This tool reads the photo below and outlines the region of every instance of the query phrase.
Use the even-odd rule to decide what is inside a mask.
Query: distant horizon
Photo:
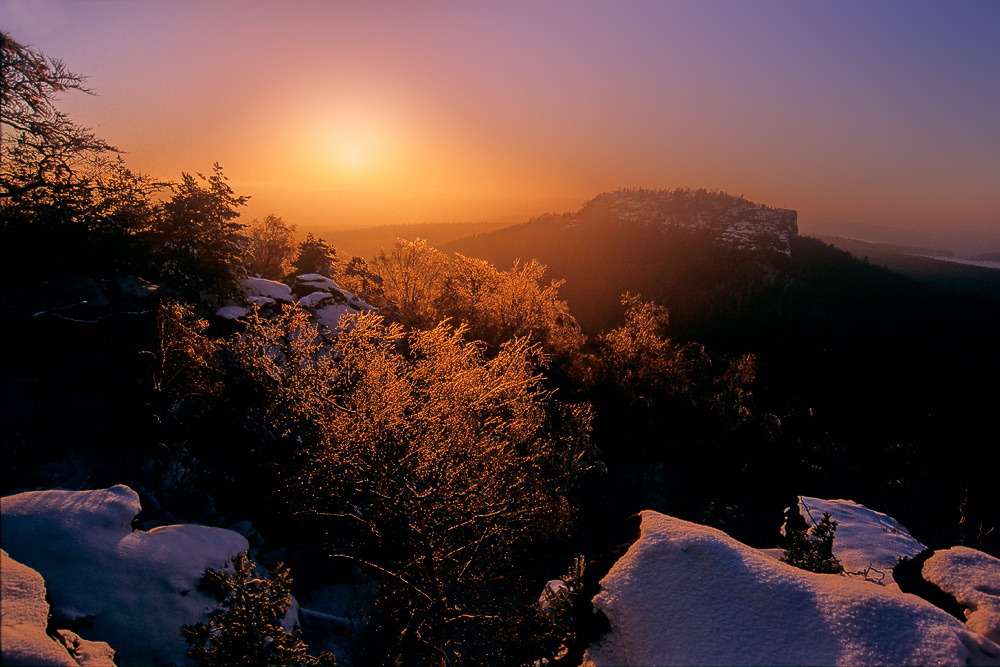
[[[1000,236],[1000,131],[998,127],[1000,47],[993,28],[1000,23],[1000,2],[846,2],[824,5],[779,2],[581,2],[413,5],[389,2],[376,5],[247,2],[6,0],[0,7],[2,29],[84,76],[96,95],[66,94],[59,108],[124,151],[128,166],[164,180],[222,165],[236,193],[251,196],[245,219],[276,213],[300,229],[529,219],[544,214],[570,212],[600,193],[631,186],[721,190],[762,204],[798,210],[800,227],[847,224],[893,227],[964,245]]]
[[[994,229],[978,229],[922,230],[900,226],[834,221],[803,221],[799,211],[800,216],[798,221],[800,234],[811,236],[835,236],[875,243],[912,246],[938,250],[945,250],[966,256],[1000,251],[1000,226]],[[369,223],[331,223],[297,224],[298,236],[303,236],[307,233],[334,235],[338,232],[353,232],[382,227],[418,227],[439,225],[470,226],[511,226],[521,224],[545,215],[561,215],[579,210],[591,198],[563,210],[548,210],[524,216],[514,214],[480,219],[401,221],[393,220]],[[746,197],[749,201],[779,208],[767,202],[759,202],[750,197]]]

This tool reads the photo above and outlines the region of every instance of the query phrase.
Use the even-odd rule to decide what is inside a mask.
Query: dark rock
[[[936,585],[926,580],[922,575],[923,564],[934,554],[934,549],[926,549],[911,559],[901,559],[892,570],[893,578],[903,592],[916,595],[945,611],[964,623],[966,619],[966,607],[958,602],[954,597],[943,591]]]

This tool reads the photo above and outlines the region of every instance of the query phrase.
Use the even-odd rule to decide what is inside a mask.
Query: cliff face
[[[720,245],[741,250],[771,252],[790,255],[790,239],[798,233],[796,210],[772,208],[724,193],[688,189],[666,190],[626,189],[600,195],[589,202],[573,217],[569,225],[611,225],[687,229],[706,232]]]

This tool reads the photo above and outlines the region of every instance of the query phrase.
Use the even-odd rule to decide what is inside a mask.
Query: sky
[[[720,189],[767,205],[798,209],[800,228],[841,222],[880,225],[934,233],[1000,233],[1000,2],[889,0],[854,2],[683,1],[333,2],[0,0],[0,28],[85,75],[96,95],[66,94],[59,107],[126,152],[127,165],[166,180],[221,164],[237,193],[252,196],[247,215],[277,214],[300,227],[510,219],[518,222],[543,213],[573,210],[599,193],[623,187]]]

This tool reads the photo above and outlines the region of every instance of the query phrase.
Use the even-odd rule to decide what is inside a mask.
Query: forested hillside
[[[754,398],[757,409],[780,417],[783,435],[804,448],[788,452],[783,465],[805,464],[801,471],[822,493],[875,494],[902,518],[943,493],[951,498],[952,524],[983,526],[981,536],[988,541],[995,539],[989,530],[998,507],[989,496],[987,477],[966,463],[987,458],[993,446],[1000,392],[995,382],[981,382],[1000,368],[1000,355],[991,341],[1000,327],[1000,301],[992,297],[990,272],[985,269],[978,289],[955,290],[905,276],[856,258],[816,239],[790,235],[788,255],[759,249],[739,250],[681,219],[675,223],[650,225],[604,207],[596,215],[590,203],[576,213],[545,217],[517,226],[453,243],[447,248],[484,258],[501,266],[529,254],[548,266],[548,278],[565,281],[560,290],[587,335],[611,328],[621,322],[622,312],[614,307],[614,295],[630,291],[661,304],[669,311],[671,335],[726,355],[754,354],[757,360]],[[641,206],[659,210],[658,219],[670,221],[678,200],[689,206],[700,197],[702,214],[729,209],[734,198],[714,193],[674,192],[672,205],[661,192],[625,191],[626,198],[643,200]],[[934,480],[917,470],[934,460]],[[957,442],[962,455],[950,456]]]
[[[876,243],[831,236],[817,236],[820,240],[850,253],[856,258],[926,282],[947,290],[1000,299],[1000,266],[988,266],[989,261],[996,263],[1000,256],[996,253],[983,253],[970,260],[955,259],[951,253],[924,248],[903,246],[884,243]]]

